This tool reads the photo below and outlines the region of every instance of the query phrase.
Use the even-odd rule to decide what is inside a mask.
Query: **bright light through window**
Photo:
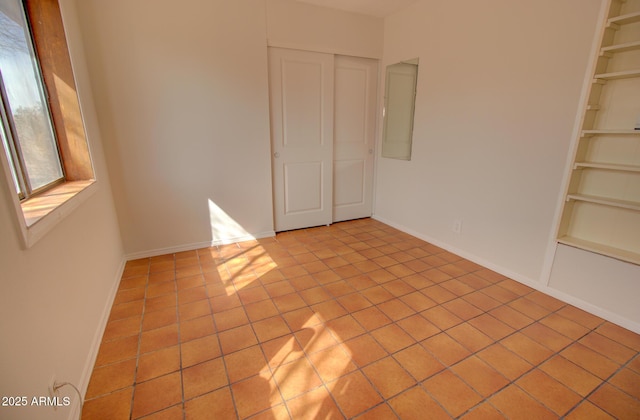
[[[3,122],[3,145],[12,164],[12,173],[19,192],[27,196],[32,192],[52,184],[63,178],[63,173],[53,128],[37,60],[32,43],[28,24],[21,0],[0,0],[0,83],[2,88]]]

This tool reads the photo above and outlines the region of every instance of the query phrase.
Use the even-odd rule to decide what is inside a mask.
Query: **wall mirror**
[[[418,66],[418,58],[415,58],[386,66],[385,91],[385,96],[383,114],[383,124],[382,157],[406,160],[411,160],[412,139]]]

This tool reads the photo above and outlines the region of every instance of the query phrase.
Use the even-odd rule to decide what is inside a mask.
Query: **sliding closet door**
[[[378,61],[370,59],[342,56],[336,56],[335,61],[334,159],[334,190],[333,194],[334,212],[333,221],[341,221],[372,216],[372,188],[374,155],[375,127],[377,93]]]
[[[333,124],[334,55],[276,48],[269,48],[271,124],[275,227],[276,231],[281,231],[328,224],[332,223]]]

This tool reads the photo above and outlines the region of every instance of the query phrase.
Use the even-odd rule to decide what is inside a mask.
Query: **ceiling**
[[[390,15],[416,1],[417,0],[296,0],[301,2],[332,8],[373,16],[381,18]]]

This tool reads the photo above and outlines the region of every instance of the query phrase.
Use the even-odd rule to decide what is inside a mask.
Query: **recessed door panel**
[[[323,101],[322,80],[323,64],[316,62],[308,62],[285,58],[281,60],[282,66],[282,105],[284,132],[283,137],[284,147],[300,147],[321,145],[323,138],[323,116],[322,109]]]
[[[367,106],[368,95],[367,94],[367,87],[368,76],[367,69],[346,67],[339,58],[336,69],[335,84],[335,136],[334,140],[336,144],[345,143],[367,143],[367,132],[366,125],[368,121]]]
[[[365,196],[364,192],[366,187],[365,180],[366,162],[363,160],[342,160],[334,163],[335,178],[349,180],[349,182],[337,182],[334,187],[334,206],[338,207],[360,205],[364,204]]]
[[[306,163],[295,163],[285,164],[284,170],[285,190],[285,215],[292,215],[298,213],[322,211],[323,205],[323,173],[322,162],[310,162]]]
[[[375,110],[377,97],[376,90],[378,75],[378,64],[376,60],[355,57],[337,56],[335,62],[335,76],[334,181],[333,185],[334,195],[333,221],[340,221],[372,216],[372,189],[376,111]]]

